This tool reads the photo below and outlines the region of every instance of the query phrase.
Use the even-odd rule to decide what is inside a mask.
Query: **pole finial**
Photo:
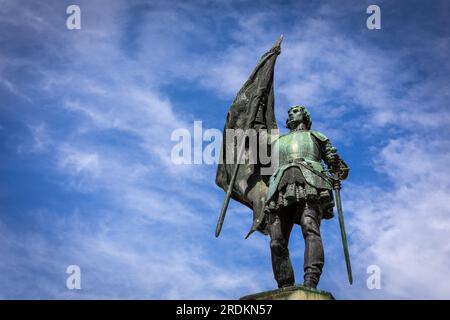
[[[275,46],[276,47],[280,47],[281,44],[283,40],[283,36],[284,37],[282,33],[279,38],[278,38],[276,43]]]

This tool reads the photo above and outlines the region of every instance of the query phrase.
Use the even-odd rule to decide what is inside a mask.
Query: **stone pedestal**
[[[312,289],[301,285],[297,285],[293,286],[280,289],[262,292],[241,297],[240,300],[335,300],[331,293],[324,291],[316,289]]]

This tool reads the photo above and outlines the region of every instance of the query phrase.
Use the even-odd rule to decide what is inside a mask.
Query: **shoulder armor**
[[[288,133],[281,134],[276,137],[273,141],[274,142],[279,140],[284,137],[288,136],[291,132],[286,132]]]
[[[318,140],[322,142],[327,142],[325,141],[329,140],[326,136],[318,131],[311,131],[311,132]]]
[[[278,141],[281,140],[279,139],[285,135],[271,135],[270,138],[270,143],[273,144]]]

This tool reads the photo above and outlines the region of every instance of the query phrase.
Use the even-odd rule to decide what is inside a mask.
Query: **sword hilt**
[[[336,190],[341,190],[342,186],[341,185],[341,181],[337,178],[334,175],[333,180],[333,189]]]

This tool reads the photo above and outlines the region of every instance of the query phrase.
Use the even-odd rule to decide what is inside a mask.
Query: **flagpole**
[[[225,217],[226,212],[228,207],[231,196],[232,191],[236,178],[240,164],[242,156],[244,152],[245,148],[245,137],[242,142],[242,146],[239,153],[237,158],[237,162],[233,172],[232,175],[227,191],[221,211],[216,228],[215,234],[215,238],[219,236],[222,228]]]

